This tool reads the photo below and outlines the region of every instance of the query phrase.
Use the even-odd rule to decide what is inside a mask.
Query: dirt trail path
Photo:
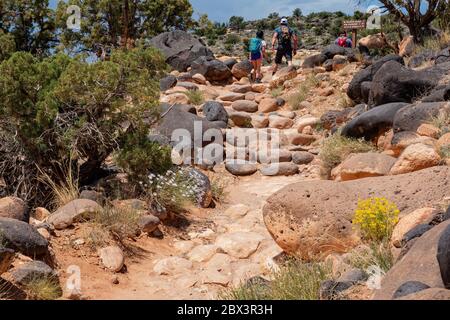
[[[82,275],[82,293],[90,299],[135,299],[139,300],[158,299],[214,299],[225,288],[239,283],[257,275],[267,275],[273,264],[272,258],[279,254],[281,250],[272,239],[263,222],[262,211],[265,201],[270,195],[287,185],[299,181],[300,176],[286,177],[263,177],[254,176],[237,179],[228,188],[228,203],[220,208],[200,213],[200,219],[196,213],[196,228],[187,228],[187,240],[181,241],[172,236],[159,240],[145,237],[137,241],[132,254],[127,257],[127,272],[116,275],[103,271],[95,259],[79,256],[74,262],[74,257],[63,258],[60,262],[64,269],[70,264],[80,265]],[[113,285],[113,280],[117,279],[119,283]],[[192,250],[198,252],[194,255]]]

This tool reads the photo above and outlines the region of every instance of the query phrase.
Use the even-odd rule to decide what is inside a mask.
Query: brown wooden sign
[[[346,30],[350,30],[365,29],[366,27],[366,20],[350,20],[348,21],[344,21],[343,24],[343,29]]]

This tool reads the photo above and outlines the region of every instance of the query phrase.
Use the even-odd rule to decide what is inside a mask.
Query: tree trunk
[[[122,17],[123,25],[122,42],[121,44],[122,48],[126,49],[128,48],[129,38],[129,2],[128,0],[124,0],[123,13],[123,19]]]

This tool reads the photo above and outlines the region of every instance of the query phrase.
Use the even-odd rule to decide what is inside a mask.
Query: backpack
[[[346,47],[347,45],[347,39],[345,38],[340,37],[338,40],[338,46],[342,47]]]
[[[261,51],[262,47],[262,40],[258,38],[253,38],[250,40],[249,47],[249,51],[252,53],[257,53]]]
[[[288,47],[290,47],[292,44],[292,31],[288,26],[284,26],[284,25],[280,27],[280,31],[278,34],[278,39],[279,45],[280,45],[285,48]]]

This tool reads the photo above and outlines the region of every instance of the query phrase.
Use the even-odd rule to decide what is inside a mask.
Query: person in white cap
[[[276,51],[275,63],[273,71],[273,75],[277,72],[279,64],[281,64],[284,56],[289,64],[287,65],[292,65],[292,57],[297,53],[298,45],[298,37],[295,31],[288,26],[288,21],[286,18],[282,18],[280,22],[280,26],[276,28],[272,40],[272,49],[274,53]]]

